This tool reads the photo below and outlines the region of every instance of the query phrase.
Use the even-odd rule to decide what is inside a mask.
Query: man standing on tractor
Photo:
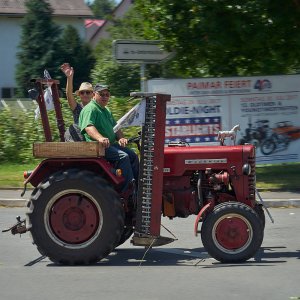
[[[97,141],[105,147],[105,158],[110,162],[117,164],[117,168],[121,168],[125,181],[122,191],[125,191],[131,182],[138,179],[139,161],[135,152],[127,148],[126,147],[128,141],[124,136],[121,130],[118,130],[115,134],[113,128],[117,124],[110,110],[106,107],[109,101],[110,95],[109,87],[98,83],[94,88],[93,100],[85,106],[80,113],[79,122],[79,126],[86,141]]]

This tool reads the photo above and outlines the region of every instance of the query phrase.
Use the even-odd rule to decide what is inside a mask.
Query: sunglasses
[[[82,95],[87,94],[85,95],[89,95],[93,92],[89,91],[80,91],[79,94]]]
[[[110,95],[110,93],[101,93],[97,92],[99,96],[100,95],[102,97],[109,97]]]

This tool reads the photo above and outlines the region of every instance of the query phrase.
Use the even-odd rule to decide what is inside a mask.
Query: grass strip
[[[287,164],[261,165],[256,165],[257,185],[257,189],[268,190],[274,190],[274,189],[290,191],[300,190],[300,163],[285,163]],[[23,172],[29,170],[33,170],[37,166],[37,162],[26,164],[19,164],[5,163],[0,166],[0,188],[18,188],[23,187]]]

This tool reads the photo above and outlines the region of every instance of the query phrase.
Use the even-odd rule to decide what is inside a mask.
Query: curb
[[[28,200],[26,199],[0,199],[0,207],[12,207],[10,208],[17,207],[26,207],[27,205]]]
[[[286,208],[291,207],[300,208],[300,199],[277,199],[275,200],[269,199],[265,200],[264,199],[264,204],[269,208],[281,208],[285,207]]]
[[[287,208],[289,207],[300,208],[300,199],[267,199],[263,201],[267,208],[283,208],[283,207]],[[26,207],[27,205],[28,199],[1,199],[0,197],[0,207]]]

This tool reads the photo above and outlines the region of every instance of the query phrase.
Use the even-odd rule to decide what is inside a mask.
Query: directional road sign
[[[158,63],[166,60],[172,57],[174,53],[165,51],[160,48],[161,41],[141,40],[115,40],[113,43],[113,53],[116,60],[121,63]]]

